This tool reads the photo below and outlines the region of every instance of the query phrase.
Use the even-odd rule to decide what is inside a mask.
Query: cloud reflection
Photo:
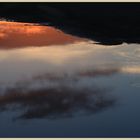
[[[116,101],[114,97],[109,94],[110,90],[109,88],[99,87],[93,83],[93,84],[89,85],[88,79],[84,85],[83,87],[82,80],[83,79],[76,79],[72,77],[65,77],[65,79],[61,79],[61,81],[56,81],[58,82],[51,81],[51,79],[47,79],[42,82],[41,79],[37,78],[37,79],[33,78],[32,80],[28,81],[17,82],[14,86],[6,88],[5,93],[0,95],[0,107],[1,111],[12,110],[17,110],[21,114],[16,118],[21,119],[32,119],[39,118],[58,119],[66,117],[74,117],[78,115],[83,115],[95,113],[106,109],[114,105],[115,101]],[[42,85],[45,84],[44,86]]]
[[[83,70],[75,72],[74,74],[64,73],[47,73],[38,75],[33,77],[32,79],[35,80],[42,80],[57,81],[61,81],[67,79],[71,80],[88,77],[90,78],[94,78],[98,76],[110,76],[116,74],[120,72],[120,69],[118,68],[101,68],[99,69],[99,68],[97,69]]]

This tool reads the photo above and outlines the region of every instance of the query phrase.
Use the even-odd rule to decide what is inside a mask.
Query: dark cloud
[[[12,110],[16,110],[21,114],[16,118],[23,119],[45,118],[50,119],[59,119],[65,117],[73,117],[79,115],[93,114],[101,111],[113,106],[115,104],[116,100],[111,94],[109,94],[112,89],[110,88],[105,88],[101,86],[94,85],[94,83],[90,86],[88,86],[88,84],[83,86],[82,84],[78,85],[81,80],[79,79],[75,80],[75,78],[66,77],[61,79],[61,81],[56,81],[57,77],[55,80],[44,76],[44,83],[51,82],[52,82],[52,86],[47,85],[43,86],[41,81],[43,79],[40,77],[33,78],[31,81],[24,81],[18,82],[12,87],[7,87],[4,93],[0,95],[0,107],[1,111]],[[36,86],[37,81],[40,85],[40,87],[36,87]],[[53,84],[54,81],[57,82],[57,85]]]
[[[111,45],[116,44],[120,44],[124,42],[131,43],[140,43],[140,37],[139,39],[140,33],[140,3],[26,3],[22,4],[18,3],[4,3],[0,5],[0,16],[6,18],[12,19],[18,21],[26,22],[49,23],[67,32],[78,36],[85,37],[95,40],[102,44]]]

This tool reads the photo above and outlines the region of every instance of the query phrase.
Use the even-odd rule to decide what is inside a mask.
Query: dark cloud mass
[[[43,23],[41,24],[48,23],[67,32],[79,36],[89,38],[95,40],[99,43],[109,45],[116,44],[120,44],[124,42],[131,43],[140,43],[140,37],[139,39],[140,33],[140,3],[21,3],[23,4],[17,3],[0,3],[0,17],[23,22],[30,22]]]
[[[21,114],[15,118],[18,119],[28,119],[41,118],[54,119],[58,119],[66,117],[76,117],[79,113],[80,115],[93,114],[99,112],[113,106],[115,104],[116,100],[111,94],[109,94],[112,89],[110,88],[105,88],[101,86],[94,85],[94,82],[90,87],[88,83],[88,82],[83,86],[80,78],[84,77],[89,75],[81,75],[79,78],[63,76],[58,78],[57,76],[53,76],[53,79],[51,75],[44,74],[46,75],[42,76],[37,76],[32,78],[32,80],[28,81],[21,81],[17,82],[14,86],[6,88],[3,94],[1,92],[0,97],[0,111],[15,110],[19,110],[17,111]],[[99,73],[96,75],[97,72],[91,76],[95,77],[95,76],[99,76]],[[50,86],[47,82],[52,84],[52,86]],[[108,72],[113,74],[115,72],[111,71],[113,72]],[[45,83],[47,84],[43,86],[44,82]],[[103,71],[103,75],[105,75],[105,71],[104,73]],[[38,83],[38,86],[35,84]],[[106,76],[108,76],[107,72]],[[100,74],[102,75],[101,71]]]

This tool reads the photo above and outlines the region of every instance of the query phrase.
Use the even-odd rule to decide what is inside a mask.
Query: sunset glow
[[[81,41],[85,39],[83,39],[69,35],[66,34],[59,30],[56,30],[55,28],[47,26],[42,26],[35,24],[27,23],[9,22],[4,21],[0,21],[0,49],[5,49],[18,48],[30,46],[44,46],[44,45],[48,46],[53,45],[60,45],[69,44]]]

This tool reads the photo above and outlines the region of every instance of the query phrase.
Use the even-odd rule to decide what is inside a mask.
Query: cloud
[[[65,34],[59,30],[56,30],[55,28],[47,26],[41,26],[34,24],[20,23],[16,22],[12,22],[0,21],[0,48],[3,49],[8,49],[25,47],[30,46],[48,46],[55,45],[72,44],[70,43],[81,41],[82,39],[80,38]]]
[[[25,81],[18,82],[14,85],[11,87],[7,87],[4,91],[4,93],[0,95],[0,110],[2,111],[13,110],[13,109],[18,111],[20,115],[15,118],[18,119],[28,119],[41,118],[54,119],[58,119],[66,117],[75,117],[78,115],[87,115],[96,113],[106,109],[113,106],[115,104],[116,100],[114,97],[109,94],[111,90],[108,88],[99,87],[94,85],[95,84],[91,85],[90,86],[88,81],[83,85],[81,79],[77,79],[76,81],[74,77],[70,77],[64,76],[61,80],[57,81],[52,81],[49,76],[49,78],[44,76],[45,77],[43,82],[41,78],[35,78]]]

